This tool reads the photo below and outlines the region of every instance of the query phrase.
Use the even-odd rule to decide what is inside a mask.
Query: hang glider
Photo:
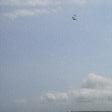
[[[77,15],[73,15],[72,18],[73,20],[77,21]]]

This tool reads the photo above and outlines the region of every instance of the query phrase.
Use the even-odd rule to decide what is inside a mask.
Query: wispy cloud
[[[67,5],[68,3],[68,5],[72,4],[82,6],[80,5],[85,5],[87,2],[87,0],[65,0],[67,1],[61,0],[1,0],[0,2],[0,6],[2,6],[4,10],[2,10],[1,13],[2,16],[9,17],[13,19],[19,17],[28,16],[32,16],[39,15],[44,13],[55,12],[60,9],[61,9],[62,6],[66,4]],[[7,11],[4,9],[10,9]]]
[[[17,17],[21,17],[32,16],[44,14],[49,13],[49,12],[45,10],[33,9],[27,10],[29,9],[18,9],[11,12],[8,12],[1,15],[12,19],[16,19]]]

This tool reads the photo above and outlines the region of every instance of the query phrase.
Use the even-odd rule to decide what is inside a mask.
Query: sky
[[[112,45],[112,4],[112,0],[45,0],[0,0],[0,112],[54,112],[64,112],[70,110],[112,110],[112,68],[112,51],[111,53]],[[72,17],[75,13],[77,16],[77,21],[73,21]]]

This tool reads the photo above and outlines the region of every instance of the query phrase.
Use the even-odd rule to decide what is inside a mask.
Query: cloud
[[[8,17],[12,19],[15,19],[19,17],[31,16],[35,16],[37,13],[37,15],[49,13],[45,10],[31,9],[30,10],[24,9],[19,9],[11,12],[10,12],[2,14],[3,16]]]
[[[71,90],[67,90],[63,92],[55,91],[52,90],[52,92],[43,93],[43,95],[37,97],[29,98],[18,99],[14,100],[14,108],[13,110],[17,112],[19,111],[30,112],[51,112],[64,112],[73,110],[74,111],[79,111],[83,110],[88,111],[86,110],[107,111],[112,111],[112,79],[92,73],[93,74],[89,74],[87,78],[82,81],[82,86],[76,89]],[[9,109],[8,107],[8,112],[10,109],[10,107]],[[6,110],[6,105],[5,108]],[[3,107],[2,108],[3,110]],[[12,106],[11,108],[12,109]]]
[[[38,6],[46,6],[53,3],[53,1],[51,0],[4,0],[6,1],[2,0],[1,1],[0,5],[1,3],[1,5],[10,6],[31,6],[29,7],[33,6],[31,7]],[[55,1],[54,1],[54,3],[59,3]]]
[[[83,87],[87,88],[90,89],[88,88],[93,89],[110,89],[111,88],[112,90],[112,79],[107,78],[100,76],[98,76],[93,73],[91,73],[91,75],[90,73],[88,77],[84,82]]]
[[[83,81],[82,85],[83,86],[78,89],[68,91],[64,92],[56,93],[58,92],[50,92],[43,96],[42,99],[44,102],[49,103],[50,106],[54,101],[56,106],[58,104],[63,106],[60,106],[63,108],[67,106],[69,110],[94,110],[111,110],[112,112],[112,106],[111,108],[112,102],[112,79],[107,78],[102,76],[97,75],[92,73],[93,74],[89,74],[86,80]]]
[[[44,101],[45,100],[49,102],[50,100],[52,102],[57,100],[58,101],[64,101],[64,102],[68,100],[68,94],[63,92],[63,93],[58,92],[60,93],[57,92],[55,93],[56,92],[52,93],[45,93],[47,94],[43,97],[40,97],[42,98],[40,99]]]
[[[0,2],[0,6],[2,6],[3,7],[1,13],[2,16],[8,17],[14,19],[18,17],[34,16],[47,13],[47,14],[53,12],[53,13],[58,11],[60,9],[65,5],[68,5],[73,4],[79,6],[85,5],[87,2],[87,0],[65,0],[67,1],[63,0],[1,0]]]

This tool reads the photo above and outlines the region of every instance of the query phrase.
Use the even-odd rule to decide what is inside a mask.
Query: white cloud
[[[53,92],[49,93],[48,93],[44,96],[43,97],[44,102],[48,103],[49,102],[49,106],[51,102],[50,101],[55,102],[55,103],[60,105],[60,104],[64,102],[64,105],[62,107],[63,109],[65,105],[66,107],[67,105],[68,109],[75,110],[94,110],[92,109],[97,110],[111,110],[112,112],[112,106],[111,108],[112,102],[112,79],[111,79],[101,76],[93,74],[89,74],[88,78],[82,83],[82,87],[78,89],[64,92],[57,93],[57,92],[51,93]]]
[[[32,6],[36,6],[41,5],[42,6],[53,5],[57,5],[58,3],[58,6],[61,2],[62,4],[69,3],[82,4],[88,3],[86,2],[89,0],[65,0],[67,1],[63,0],[1,0],[0,3],[0,5],[6,5],[10,6],[8,5],[13,6],[29,6],[27,5]]]
[[[43,97],[42,98],[43,102],[44,100],[48,101],[46,100],[51,101],[57,101],[55,100],[60,101],[64,101],[68,100],[68,94],[63,92],[64,93],[59,93],[61,92],[57,93],[59,92],[54,93],[56,92],[52,93],[48,93]]]
[[[107,78],[100,76],[98,76],[93,73],[91,73],[91,75],[90,73],[88,77],[84,82],[83,87],[87,88],[96,89],[105,89],[103,88],[107,89],[111,89],[110,88],[112,89],[112,79]]]
[[[74,110],[74,111],[89,110],[112,111],[112,79],[92,73],[93,74],[89,74],[87,78],[82,82],[82,86],[80,88],[71,90],[67,90],[64,92],[59,92],[55,91],[46,93],[41,96],[42,97],[35,98],[31,98],[27,99],[27,100],[23,98],[24,99],[16,99],[14,102],[14,103],[16,106],[14,111],[35,112],[64,112]],[[9,109],[8,110],[9,112]]]
[[[10,12],[2,14],[3,16],[8,17],[12,19],[14,19],[18,17],[32,16],[43,14],[49,13],[49,12],[45,10],[31,9],[30,10],[26,9],[20,9]]]
[[[72,4],[80,6],[85,5],[87,2],[87,0],[65,0],[67,1],[63,0],[1,0],[0,2],[0,6],[4,7],[4,9],[7,8],[10,10],[6,11],[5,10],[1,12],[2,14],[0,15],[8,17],[15,19],[14,18],[26,16],[33,16],[38,15],[44,12],[44,13],[55,12],[65,5],[69,5]]]
[[[49,3],[48,0],[1,0],[0,4],[2,5],[13,6],[30,6],[43,5],[47,5]]]

